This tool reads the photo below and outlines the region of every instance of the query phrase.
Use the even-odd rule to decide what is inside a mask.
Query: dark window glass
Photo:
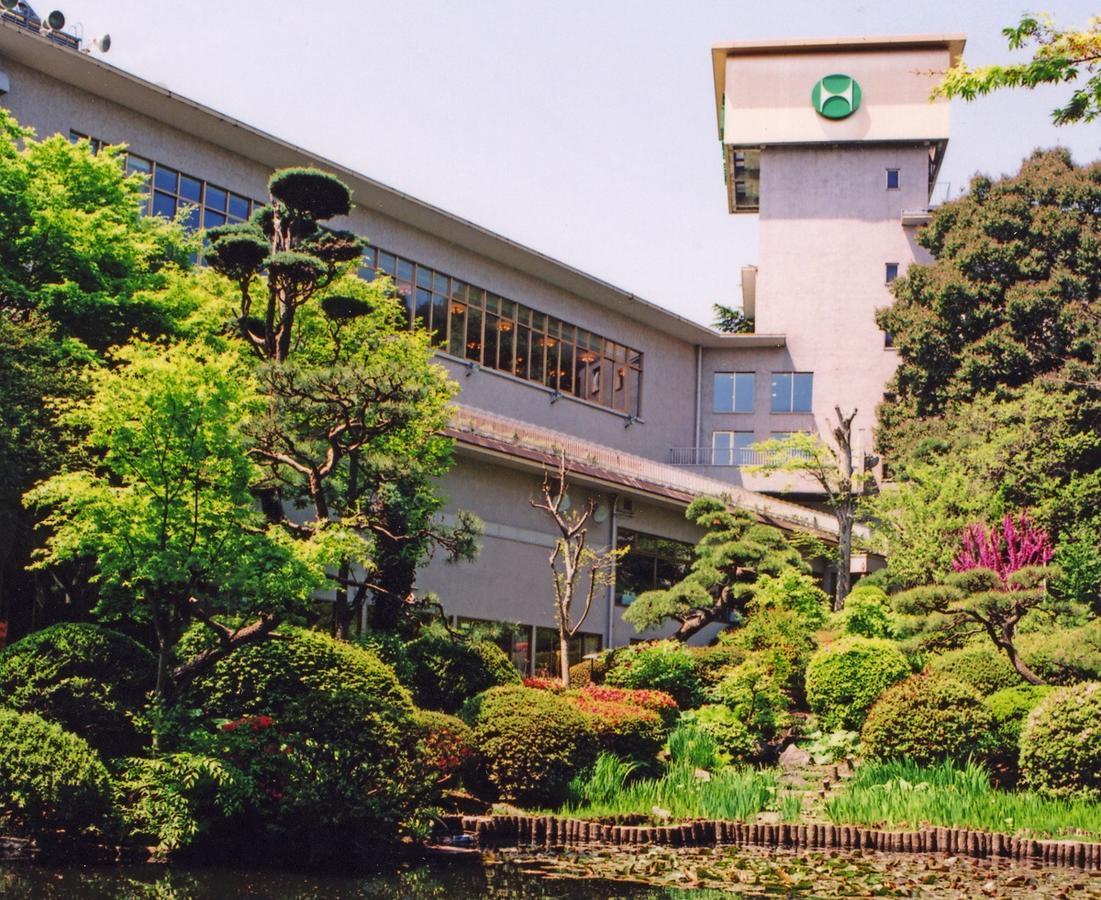
[[[465,350],[467,313],[467,305],[457,300],[450,303],[449,341],[448,350],[454,356],[462,357],[466,355]]]
[[[515,327],[512,321],[503,318],[498,321],[498,368],[503,371],[512,372],[513,366],[513,342]]]
[[[174,170],[163,166],[158,165],[155,172],[154,181],[155,187],[169,192],[175,194],[177,189],[177,177],[178,173]]]
[[[226,211],[227,196],[227,192],[214,186],[208,185],[206,189],[205,204],[208,208],[220,211]]]
[[[187,231],[192,232],[198,230],[200,222],[200,212],[198,206],[188,206],[186,215],[184,219],[184,226]]]
[[[431,290],[432,284],[432,271],[426,267],[418,266],[416,274],[416,286]]]
[[[203,220],[203,228],[209,228],[216,227],[226,223],[226,217],[221,213],[208,209],[204,211]]]
[[[561,342],[560,348],[558,376],[559,376],[558,388],[562,393],[575,393],[575,384],[573,379],[574,347],[571,343]]]
[[[483,312],[478,306],[468,306],[466,312],[467,323],[466,348],[466,359],[481,362],[482,356],[481,352],[482,348],[481,335]]]
[[[378,266],[385,274],[394,275],[396,268],[396,261],[394,255],[380,251],[379,256]]]
[[[153,194],[153,215],[158,215],[170,219],[174,218],[176,210],[176,201],[173,196],[157,191]]]
[[[897,279],[899,272],[899,264],[895,262],[885,263],[885,279],[886,283],[890,283]]]
[[[422,327],[427,328],[429,324],[432,296],[430,292],[419,287],[416,291],[416,302],[414,314],[418,325]]]
[[[413,284],[413,278],[414,268],[413,263],[405,259],[397,257],[396,280],[407,282]]]
[[[433,276],[433,287],[434,291],[445,294],[447,294],[449,289],[448,277],[437,272]]]
[[[448,301],[444,295],[434,294],[432,298],[432,320],[433,342],[436,346],[443,346],[446,340],[447,330]]]
[[[812,388],[813,376],[809,373],[795,373],[793,377],[793,389],[792,412],[810,412],[812,407]]]
[[[661,537],[621,529],[618,535],[618,548],[629,548],[616,564],[615,581],[616,602],[622,605],[630,605],[639,594],[648,590],[667,588],[683,579],[688,573],[692,558],[692,545]]]
[[[229,197],[229,206],[228,210],[230,215],[236,218],[243,219],[247,219],[250,214],[250,201],[246,198],[231,194]]]
[[[560,343],[556,338],[549,337],[545,339],[545,364],[544,381],[547,386],[552,387],[557,387],[558,381],[559,362],[560,352]]]
[[[200,202],[202,191],[202,185],[200,181],[185,175],[181,175],[179,181],[179,195],[184,199],[196,203]]]
[[[530,355],[530,329],[524,325],[518,325],[516,329],[514,369],[514,373],[521,378],[527,378]]]
[[[900,169],[886,169],[886,186],[888,190],[900,189]]]
[[[484,335],[483,364],[488,367],[497,368],[497,344],[499,332],[499,317],[490,313],[485,316]]]

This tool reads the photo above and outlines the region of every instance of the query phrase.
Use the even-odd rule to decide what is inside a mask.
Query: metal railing
[[[828,533],[837,533],[836,522],[832,516],[797,504],[753,492],[737,485],[578,438],[574,436],[473,407],[454,405],[449,431],[461,442],[464,434],[476,435],[506,445],[555,457],[562,453],[567,462],[590,466],[620,477],[678,491],[690,496],[711,496],[723,499],[733,505],[768,518]]]
[[[79,50],[81,43],[79,38],[66,32],[43,29],[42,20],[24,3],[11,10],[0,10],[0,20],[11,23],[28,31],[43,35],[53,42],[74,50]]]
[[[674,466],[730,467],[745,467],[763,465],[778,465],[790,459],[805,457],[807,454],[794,450],[770,452],[749,448],[679,447],[669,449],[669,465]]]

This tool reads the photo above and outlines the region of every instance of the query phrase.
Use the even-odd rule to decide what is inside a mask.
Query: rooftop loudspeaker
[[[21,0],[0,0],[0,7],[7,11],[15,11],[20,5]]]
[[[111,46],[111,38],[109,34],[103,34],[92,39],[90,43],[93,48],[101,53],[107,53]]]
[[[53,10],[48,15],[45,20],[44,24],[47,29],[54,31],[59,31],[64,28],[65,22],[65,16],[60,10]]]

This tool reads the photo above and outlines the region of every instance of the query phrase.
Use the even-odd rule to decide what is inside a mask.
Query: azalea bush
[[[633,645],[616,654],[614,666],[606,673],[605,680],[606,685],[626,688],[658,690],[666,692],[674,698],[681,709],[688,709],[699,705],[703,699],[703,689],[696,660],[682,643],[670,639]]]

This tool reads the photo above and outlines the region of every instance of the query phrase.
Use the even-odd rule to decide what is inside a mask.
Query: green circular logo
[[[850,76],[842,74],[831,74],[820,79],[813,87],[811,97],[814,108],[822,116],[831,119],[844,119],[859,109],[862,93],[859,84]]]

